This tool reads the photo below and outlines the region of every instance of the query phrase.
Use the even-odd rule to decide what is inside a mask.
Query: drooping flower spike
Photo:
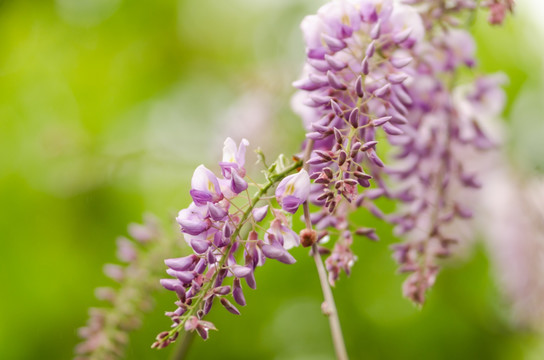
[[[483,77],[476,81],[472,91],[461,94],[460,87],[453,83],[458,68],[475,66],[475,44],[469,33],[457,27],[456,16],[462,17],[475,9],[475,1],[446,2],[430,7],[412,7],[389,1],[333,1],[323,6],[316,15],[305,18],[302,25],[307,47],[307,60],[301,80],[293,84],[301,90],[293,98],[293,107],[301,116],[308,131],[307,138],[314,142],[310,166],[310,176],[314,182],[310,199],[322,209],[312,216],[312,221],[324,236],[331,231],[340,234],[327,263],[331,285],[337,279],[339,268],[348,273],[355,257],[348,251],[351,243],[349,232],[377,239],[375,232],[359,231],[348,221],[348,214],[363,206],[375,216],[396,225],[396,233],[409,241],[394,247],[394,257],[401,265],[400,270],[410,274],[404,286],[403,294],[418,304],[423,303],[427,289],[434,283],[439,267],[438,259],[452,254],[452,246],[462,240],[451,232],[472,216],[472,212],[461,200],[465,191],[480,187],[475,170],[464,164],[466,156],[477,156],[477,151],[490,148],[494,143],[485,132],[485,114],[476,108],[490,108],[483,102],[494,103],[495,117],[501,112],[504,97],[498,81]],[[384,214],[373,201],[380,197],[387,197],[405,205],[395,214]],[[380,147],[376,131],[382,128],[394,156],[378,156],[377,151]],[[429,1],[408,1],[412,5],[423,5]],[[511,4],[495,1],[499,5],[511,10]],[[373,184],[378,188],[367,190]]]
[[[104,272],[120,286],[116,289],[109,287],[101,287],[96,289],[95,294],[98,299],[107,302],[110,307],[93,308],[89,309],[89,319],[85,327],[78,329],[78,333],[84,340],[76,346],[76,360],[107,359],[123,359],[129,340],[128,333],[139,328],[142,322],[143,313],[148,312],[152,309],[153,300],[152,294],[160,288],[156,280],[162,270],[161,264],[155,260],[162,258],[172,251],[177,246],[175,238],[165,236],[159,228],[157,220],[149,215],[144,217],[144,224],[129,224],[128,231],[131,239],[124,237],[117,238],[117,257],[124,265],[107,264],[104,268]]]
[[[202,165],[195,170],[189,191],[194,201],[187,208],[180,211],[176,219],[187,243],[193,250],[193,254],[178,258],[166,259],[167,272],[172,278],[160,280],[163,287],[177,294],[176,310],[166,313],[173,321],[173,329],[159,334],[153,347],[163,348],[175,340],[180,330],[195,331],[205,340],[209,335],[209,330],[215,330],[213,324],[202,319],[211,310],[215,299],[228,311],[234,314],[241,314],[237,306],[246,306],[241,280],[245,280],[248,287],[256,289],[254,272],[256,267],[264,264],[267,258],[290,264],[297,260],[286,250],[299,245],[299,237],[291,228],[289,219],[282,210],[268,211],[272,204],[262,204],[261,200],[270,188],[279,183],[275,193],[279,203],[287,213],[295,213],[300,204],[308,198],[310,182],[306,171],[294,172],[301,164],[297,162],[285,168],[276,163],[267,173],[268,183],[256,186],[258,191],[248,203],[250,181],[246,180],[245,153],[249,143],[244,138],[238,148],[231,138],[226,139],[220,166],[222,175],[218,177]],[[269,212],[273,215],[268,230],[259,234],[256,230],[264,228],[262,223]],[[232,277],[232,285],[225,284]]]
[[[422,20],[415,9],[389,1],[361,1],[334,1],[323,6],[316,15],[306,17],[301,24],[306,44],[307,62],[304,68],[302,79],[293,84],[300,90],[293,99],[294,110],[301,115],[308,132],[307,138],[313,140],[313,150],[309,160],[310,176],[314,183],[310,197],[311,201],[321,209],[312,216],[312,223],[325,235],[330,229],[343,235],[338,238],[340,244],[333,249],[341,249],[343,255],[333,253],[332,257],[349,259],[337,268],[332,260],[327,263],[329,270],[335,273],[330,278],[331,285],[338,277],[337,269],[344,269],[348,274],[356,256],[348,255],[352,236],[345,236],[352,226],[347,220],[348,214],[364,204],[365,189],[371,186],[372,172],[380,171],[385,165],[377,152],[379,136],[393,142],[405,133],[400,127],[408,122],[405,116],[408,107],[413,101],[406,91],[406,84],[413,81],[408,69],[413,65],[410,51],[422,41],[425,32]],[[379,212],[372,204],[365,204],[374,212]]]

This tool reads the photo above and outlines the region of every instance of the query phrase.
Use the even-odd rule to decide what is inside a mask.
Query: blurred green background
[[[0,359],[70,359],[78,339],[76,329],[86,323],[88,307],[101,305],[93,296],[94,287],[113,284],[102,272],[102,264],[115,261],[115,237],[126,233],[126,224],[139,220],[147,210],[166,220],[189,203],[188,187],[193,169],[201,162],[212,167],[219,157],[224,137],[249,138],[253,147],[262,146],[273,158],[280,150],[288,154],[296,152],[304,129],[290,110],[291,82],[298,77],[304,57],[299,23],[305,14],[314,13],[322,2],[307,0],[149,1],[93,0],[0,1],[0,277]],[[359,257],[351,278],[339,281],[335,293],[349,353],[355,359],[544,359],[544,348],[538,334],[512,327],[483,246],[476,246],[469,258],[453,263],[442,273],[424,308],[419,311],[399,294],[403,277],[395,275],[396,267],[387,245],[396,240],[383,235],[381,244],[357,240],[354,248]],[[321,294],[313,264],[304,249],[296,249],[297,264],[289,266],[274,262],[257,271],[258,291],[245,291],[248,304],[238,318],[218,308],[209,316],[220,330],[205,343],[197,338],[189,356],[193,359],[333,359],[333,353],[326,319],[320,315]],[[510,78],[506,116],[509,156],[522,168],[535,172],[544,170],[542,103],[543,73],[542,32],[531,24],[530,11],[540,11],[526,6],[502,28],[489,28],[482,15],[475,26],[482,68],[487,71],[504,71]],[[167,359],[170,350],[156,351],[149,348],[156,334],[171,325],[162,312],[172,309],[173,295],[163,290],[152,313],[145,317],[144,327],[132,335],[127,359]],[[376,223],[381,234],[391,234],[389,227]]]

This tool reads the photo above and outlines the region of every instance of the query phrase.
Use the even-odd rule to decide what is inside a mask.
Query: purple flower
[[[475,42],[469,33],[454,26],[452,22],[445,29],[435,25],[455,15],[422,9],[419,15],[426,25],[428,40],[419,42],[410,47],[410,51],[396,51],[392,65],[408,76],[388,74],[387,78],[391,84],[388,95],[391,107],[395,109],[389,122],[381,124],[388,138],[397,156],[386,161],[389,166],[381,168],[385,164],[372,149],[366,154],[374,164],[369,171],[379,189],[365,192],[362,203],[375,216],[395,224],[395,233],[408,241],[396,246],[394,255],[399,264],[400,271],[409,274],[402,289],[404,295],[420,305],[424,302],[426,292],[433,284],[439,271],[439,259],[451,255],[463,232],[459,230],[472,215],[472,211],[463,202],[467,190],[472,191],[480,186],[475,169],[467,172],[467,163],[478,156],[478,151],[492,147],[493,142],[488,135],[486,122],[501,112],[504,98],[497,79],[481,77],[471,84],[459,86],[455,81],[458,71],[463,68],[475,66]],[[402,204],[394,214],[384,214],[371,202],[377,195],[392,199]],[[459,1],[457,11],[469,8]],[[365,140],[372,140],[369,135]]]
[[[262,247],[263,254],[268,258],[275,259],[283,263],[288,264],[292,264],[296,262],[296,259],[284,248],[280,245],[272,245],[264,244]]]
[[[308,174],[305,170],[301,170],[300,172],[286,177],[281,181],[276,189],[275,195],[278,202],[282,207],[286,211],[294,214],[297,210],[299,206],[307,200],[310,193],[310,179]]]
[[[246,172],[244,167],[245,163],[245,157],[246,149],[249,143],[246,139],[242,139],[238,148],[236,147],[236,143],[231,138],[227,138],[224,143],[223,154],[223,159],[219,164],[221,168],[224,179],[219,180],[224,195],[229,199],[244,191],[248,188],[248,182],[244,179]]]
[[[301,90],[293,99],[293,107],[302,117],[308,131],[307,138],[314,139],[314,150],[308,162],[313,180],[321,185],[321,192],[312,193],[312,202],[327,209],[332,215],[343,201],[354,203],[360,192],[371,185],[363,166],[367,166],[372,169],[386,166],[374,149],[378,127],[392,140],[404,136],[405,131],[400,125],[408,122],[404,115],[406,107],[413,102],[404,85],[412,80],[410,72],[414,66],[410,54],[423,40],[425,30],[420,16],[414,8],[386,0],[382,1],[354,0],[330,2],[319,9],[318,14],[306,17],[301,24],[307,49],[307,63],[304,68],[302,79],[293,85]],[[287,201],[288,209],[291,201]]]
[[[216,202],[222,199],[223,195],[221,191],[217,177],[208,169],[202,165],[198,166],[193,175],[191,182],[191,188],[190,193],[195,204],[200,205],[206,205],[207,202]]]
[[[138,256],[137,250],[133,242],[128,239],[124,237],[119,237],[116,242],[117,244],[117,256],[121,261],[128,262],[132,262],[136,260]]]
[[[78,329],[78,335],[84,340],[75,347],[76,359],[107,358],[123,358],[129,341],[128,333],[140,327],[143,313],[151,310],[153,306],[153,292],[157,290],[157,277],[163,270],[163,265],[155,260],[165,255],[165,250],[174,247],[174,237],[163,236],[154,218],[146,216],[144,225],[134,224],[129,225],[129,232],[133,240],[123,237],[117,244],[118,259],[129,264],[123,267],[118,266],[105,268],[107,273],[120,281],[119,287],[115,289],[109,287],[96,289],[95,294],[98,299],[109,302],[108,306],[101,308],[91,308],[89,312],[89,318],[85,326]],[[176,293],[178,299],[184,299],[185,295],[182,283],[176,279],[160,280],[164,286],[169,288]]]
[[[252,212],[253,217],[256,223],[261,222],[266,216],[268,212],[269,206],[270,205],[266,205],[264,206],[255,208]]]
[[[299,245],[300,241],[298,234],[291,229],[290,227],[286,226],[286,221],[281,219],[281,217],[273,220],[270,227],[265,236],[265,237],[270,245],[278,244],[284,248],[288,250]]]
[[[351,272],[351,268],[354,264],[357,258],[352,252],[350,247],[353,241],[351,233],[346,230],[339,240],[335,244],[332,253],[327,259],[325,264],[329,274],[329,282],[331,286],[334,286],[340,275],[340,271],[342,270],[349,276]]]
[[[164,260],[165,265],[166,265],[170,268],[177,271],[181,271],[192,270],[198,258],[196,255],[192,254],[187,256],[179,258],[175,258],[167,259]]]
[[[514,5],[516,0],[487,0],[483,5],[488,7],[490,12],[488,19],[489,23],[493,25],[498,25],[502,24],[506,16],[507,12],[513,12]]]
[[[198,206],[193,202],[187,209],[184,209],[179,212],[176,220],[181,227],[182,232],[191,235],[198,235],[208,230],[211,226],[211,222],[205,218],[207,210],[207,208]]]
[[[249,275],[254,271],[250,268],[249,267],[236,265],[231,268],[232,271],[235,276],[241,278],[245,277]]]
[[[433,283],[438,271],[437,258],[450,255],[453,243],[452,225],[469,218],[472,213],[457,197],[463,191],[480,187],[476,172],[466,170],[467,157],[475,156],[474,150],[489,149],[494,143],[488,133],[487,118],[494,118],[502,111],[503,96],[498,81],[483,77],[466,87],[456,84],[456,72],[462,68],[475,66],[475,42],[470,34],[456,26],[464,15],[463,10],[475,8],[473,0],[457,0],[446,12],[442,7],[409,6],[386,0],[340,0],[327,3],[314,15],[306,17],[301,24],[306,46],[307,59],[301,79],[292,84],[300,90],[292,99],[293,108],[302,118],[307,131],[306,141],[312,140],[313,150],[308,162],[312,182],[310,201],[321,208],[312,218],[312,223],[319,229],[333,228],[342,232],[327,263],[331,282],[337,280],[340,269],[349,272],[351,252],[348,237],[348,215],[358,207],[366,207],[373,215],[396,225],[395,232],[411,239],[407,255],[399,262],[402,270],[411,274],[405,285],[405,295],[416,301],[423,301],[425,292]],[[384,214],[373,202],[378,197],[390,198],[403,204],[395,214]],[[511,10],[512,0],[490,0],[481,4],[496,12],[497,22],[501,21],[506,9]],[[377,148],[376,138],[381,131],[396,156]],[[283,199],[282,208],[290,209],[290,201]],[[266,248],[265,255],[274,255],[273,250]],[[295,212],[299,204],[292,201]]]
[[[224,141],[223,154],[223,158],[220,164],[224,175],[227,179],[230,171],[232,171],[232,168],[236,169],[242,177],[245,176],[245,157],[246,149],[249,144],[248,140],[242,139],[238,148],[237,149],[235,141],[229,137]]]
[[[227,210],[216,204],[210,203],[208,203],[208,213],[211,219],[215,221],[220,221],[225,220],[228,214]]]
[[[244,191],[248,188],[248,183],[235,171],[231,173],[230,189],[236,194],[238,194]]]
[[[230,312],[239,314],[238,309],[225,297],[232,296],[235,302],[245,306],[245,299],[241,288],[240,279],[244,280],[250,288],[256,288],[255,269],[265,263],[264,247],[269,255],[268,246],[278,250],[271,257],[290,265],[296,260],[285,250],[299,244],[298,235],[291,229],[285,213],[279,210],[274,210],[274,219],[265,237],[269,244],[264,244],[256,231],[251,231],[246,239],[241,236],[241,228],[249,224],[255,229],[263,227],[255,225],[264,220],[268,212],[270,205],[255,207],[256,203],[265,199],[258,197],[255,203],[245,194],[241,195],[249,186],[245,174],[245,151],[248,144],[247,140],[243,140],[238,148],[232,139],[226,139],[223,160],[220,164],[222,177],[218,177],[202,165],[195,170],[192,180],[190,193],[194,201],[187,208],[180,211],[176,219],[180,226],[185,239],[195,254],[184,257],[164,260],[169,268],[165,271],[173,278],[160,280],[163,287],[177,293],[176,310],[165,313],[173,320],[175,332],[160,333],[153,347],[165,347],[175,339],[179,331],[184,327],[190,331],[194,330],[205,339],[208,335],[207,328],[199,318],[190,316],[195,313],[205,315],[212,309],[215,298]],[[278,201],[294,213],[299,205],[308,198],[310,181],[306,170],[288,177],[295,167],[292,166],[268,179],[267,189],[279,182]],[[230,275],[234,275],[233,286],[224,284]],[[242,263],[235,254],[243,250]]]

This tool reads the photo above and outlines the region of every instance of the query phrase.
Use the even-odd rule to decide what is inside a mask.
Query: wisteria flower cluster
[[[354,229],[347,216],[359,207],[367,208],[373,215],[396,225],[396,234],[407,238],[407,242],[393,246],[395,260],[399,262],[401,272],[410,274],[404,285],[403,294],[420,305],[424,302],[426,290],[434,283],[439,267],[438,259],[450,255],[452,245],[458,242],[455,220],[471,218],[471,210],[459,201],[463,189],[481,187],[476,173],[466,168],[464,159],[479,150],[491,148],[494,144],[485,133],[482,122],[501,113],[504,98],[499,77],[479,77],[472,85],[456,86],[456,76],[461,68],[473,68],[476,62],[474,41],[469,33],[457,27],[466,10],[474,10],[475,2],[461,1],[452,5],[446,2],[412,1],[410,6],[388,1],[334,1],[322,7],[317,15],[306,17],[302,23],[307,49],[307,58],[303,78],[293,84],[301,90],[294,98],[294,109],[301,115],[308,130],[307,143],[312,142],[313,152],[308,162],[314,184],[311,200],[319,209],[312,217],[313,224],[325,234],[332,231],[339,235],[332,254],[326,261],[331,285],[343,269],[348,275],[355,258],[350,249],[353,234],[361,234],[377,241],[375,231],[365,228]],[[376,206],[375,199],[385,197],[404,205],[394,214],[385,214]],[[387,161],[377,155],[378,137],[386,141]],[[380,127],[383,131],[381,136],[377,131]]]
[[[77,354],[76,359],[80,360],[89,359],[111,360],[123,357],[125,348],[128,343],[128,337],[127,332],[140,328],[142,312],[147,312],[152,308],[153,303],[151,294],[159,289],[156,278],[162,272],[161,259],[179,246],[173,238],[168,236],[161,231],[157,220],[149,214],[144,219],[144,224],[129,224],[128,231],[132,239],[120,236],[117,240],[117,258],[126,265],[105,264],[104,271],[108,277],[121,285],[117,290],[112,287],[101,287],[96,289],[95,294],[99,300],[107,301],[111,306],[102,308],[90,308],[89,313],[90,317],[85,327],[79,328],[79,334],[84,340],[75,349]]]
[[[215,330],[215,325],[202,319],[211,309],[216,298],[228,312],[239,315],[240,311],[233,302],[240,306],[246,306],[242,285],[242,280],[252,289],[257,288],[254,273],[256,267],[263,265],[268,257],[290,265],[296,261],[287,250],[300,244],[299,235],[292,230],[288,214],[296,212],[298,208],[309,196],[310,179],[305,169],[294,173],[301,163],[297,162],[285,167],[279,161],[266,170],[268,182],[262,185],[252,184],[258,191],[251,199],[248,189],[251,182],[246,175],[245,156],[248,141],[244,139],[237,148],[233,139],[227,138],[224,145],[223,159],[219,164],[221,171],[220,177],[202,165],[194,171],[190,193],[193,200],[189,207],[180,211],[177,220],[188,244],[195,252],[188,256],[164,260],[171,278],[160,280],[163,287],[176,293],[178,300],[176,304],[177,308],[166,314],[173,320],[173,329],[159,334],[153,347],[164,347],[176,339],[180,330],[195,331],[206,340],[209,330]],[[275,195],[280,208],[275,208],[270,200],[261,202],[268,189],[277,184]],[[272,219],[267,230],[263,232],[263,221],[270,212]],[[226,284],[228,278],[232,278],[231,285]]]
[[[544,324],[544,310],[542,303],[544,296],[544,282],[541,275],[544,270],[544,221],[544,178],[540,177],[532,178],[520,175],[518,170],[514,170],[504,165],[504,159],[494,158],[495,166],[487,175],[488,182],[483,190],[482,202],[484,215],[483,222],[494,225],[484,227],[491,262],[498,277],[500,288],[511,307],[512,319],[516,326],[541,332]]]
[[[378,131],[382,130],[393,144],[402,142],[397,138],[405,132],[400,127],[408,123],[406,112],[412,101],[403,83],[409,79],[409,73],[404,69],[414,61],[408,52],[423,38],[424,28],[416,10],[407,6],[394,6],[393,2],[374,2],[370,1],[352,2],[339,1],[327,4],[320,9],[317,15],[306,17],[302,24],[306,42],[308,59],[304,71],[304,77],[293,84],[301,90],[294,98],[295,109],[302,117],[308,130],[307,141],[314,149],[309,160],[311,177],[315,180],[311,201],[321,209],[311,217],[313,223],[324,235],[329,227],[341,233],[332,255],[327,261],[330,283],[334,284],[342,268],[347,274],[355,259],[350,249],[351,235],[347,218],[349,213],[364,204],[368,205],[373,213],[381,217],[380,211],[370,202],[366,202],[364,198],[372,200],[380,195],[374,191],[362,192],[371,186],[372,173],[386,166],[376,151]],[[358,229],[356,233],[377,240],[377,236],[372,229]]]

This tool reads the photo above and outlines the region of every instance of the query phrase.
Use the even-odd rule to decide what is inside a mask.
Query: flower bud
[[[300,241],[303,247],[310,247],[316,242],[317,238],[316,230],[304,228],[306,229],[301,230],[300,235],[299,233]]]
[[[225,298],[221,298],[220,302],[225,308],[227,310],[232,313],[236,315],[240,315],[240,311],[231,303]]]

